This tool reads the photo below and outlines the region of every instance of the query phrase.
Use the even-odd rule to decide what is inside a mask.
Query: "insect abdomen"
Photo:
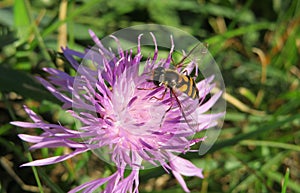
[[[184,93],[186,94],[193,99],[199,98],[198,94],[198,90],[196,86],[195,81],[190,77],[185,75],[181,75],[176,86],[176,87],[179,91]]]

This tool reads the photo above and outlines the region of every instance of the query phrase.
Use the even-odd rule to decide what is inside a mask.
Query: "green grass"
[[[214,192],[258,192],[262,193],[277,192],[285,193],[300,192],[299,142],[300,136],[300,88],[299,84],[300,70],[300,0],[278,0],[256,1],[252,0],[210,1],[185,1],[175,0],[168,3],[161,1],[116,0],[104,1],[97,0],[87,1],[68,1],[66,16],[62,20],[58,19],[60,1],[32,1],[24,0],[16,1],[6,0],[0,2],[0,138],[1,158],[10,162],[9,166],[22,181],[23,185],[1,164],[0,169],[0,193],[13,192],[30,192],[24,184],[40,187],[39,191],[64,192],[88,180],[98,171],[105,176],[113,169],[104,164],[91,153],[84,154],[60,164],[30,169],[18,167],[24,162],[51,154],[59,154],[66,150],[62,148],[55,151],[46,149],[29,153],[26,145],[16,135],[28,130],[17,129],[7,123],[14,120],[28,120],[21,107],[25,104],[40,114],[49,122],[58,122],[72,126],[70,118],[64,115],[59,102],[35,80],[34,76],[45,76],[41,69],[45,67],[55,67],[62,68],[67,72],[74,73],[67,64],[57,63],[55,52],[60,45],[58,30],[63,24],[67,24],[67,45],[73,49],[80,51],[92,43],[87,30],[92,29],[101,38],[123,28],[139,24],[153,23],[173,26],[188,32],[203,42],[208,43],[208,48],[218,64],[226,85],[226,91],[231,97],[227,98],[227,113],[221,134],[216,143],[208,153],[200,158],[198,154],[189,153],[183,156],[188,158],[195,164],[204,169],[205,179],[186,178],[188,186],[193,192],[209,193]],[[152,170],[141,171],[141,181],[140,192],[182,192],[181,188],[171,175],[163,185],[158,185],[164,172],[160,167]]]

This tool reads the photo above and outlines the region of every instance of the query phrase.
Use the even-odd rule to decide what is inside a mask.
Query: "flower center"
[[[138,80],[131,77],[125,72],[125,74],[121,75],[114,86],[113,91],[113,97],[112,101],[114,105],[113,106],[115,121],[119,123],[117,127],[117,132],[121,133],[125,132],[127,136],[132,135],[131,137],[138,136],[138,137],[150,135],[153,132],[160,130],[161,122],[165,113],[167,106],[144,98],[148,92],[143,91],[136,89],[136,83]]]
[[[149,109],[144,107],[145,106],[135,106],[131,108],[129,108],[129,112],[128,112],[130,116],[129,116],[137,126],[141,126],[143,125],[151,119],[151,114],[149,113]]]
[[[131,99],[135,101],[131,103],[129,102],[122,112],[119,112],[119,118],[123,126],[122,128],[128,132],[134,135],[141,136],[148,135],[152,132],[160,129],[161,122],[163,117],[162,117],[165,111],[164,108],[161,107],[155,104],[148,101],[149,100],[144,100],[140,97],[133,97],[137,99]]]

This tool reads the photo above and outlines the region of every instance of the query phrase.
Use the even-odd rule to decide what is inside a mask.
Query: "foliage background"
[[[187,178],[188,185],[193,192],[300,192],[300,129],[300,91],[299,87],[300,67],[300,4],[299,0],[197,0],[150,1],[142,0],[87,0],[51,1],[5,0],[0,2],[0,127],[0,193],[42,191],[37,187],[40,183],[44,192],[65,192],[75,186],[91,179],[106,176],[113,170],[89,153],[77,157],[60,164],[37,168],[20,168],[19,165],[31,159],[31,155],[36,159],[53,155],[57,155],[70,150],[61,148],[55,151],[44,149],[30,154],[27,149],[28,144],[23,143],[17,136],[18,133],[28,132],[35,133],[39,130],[22,130],[8,124],[13,120],[28,120],[21,106],[25,104],[41,115],[49,122],[59,122],[66,125],[72,125],[72,120],[60,108],[60,103],[33,79],[34,75],[44,76],[41,68],[47,66],[55,66],[71,73],[69,65],[57,60],[59,48],[67,44],[71,48],[80,51],[92,43],[87,31],[91,27],[100,38],[120,29],[134,25],[149,23],[164,24],[182,29],[209,44],[209,49],[221,69],[226,86],[227,114],[222,132],[217,142],[208,154],[202,157],[194,154],[184,155],[194,163],[204,169],[205,179]],[[140,192],[182,192],[180,187],[171,175],[166,175],[160,167],[155,169],[143,171],[140,178],[141,182]]]

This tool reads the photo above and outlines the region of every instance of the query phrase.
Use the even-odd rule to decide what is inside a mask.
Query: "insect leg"
[[[168,88],[166,87],[162,96],[159,98],[155,96],[150,97],[150,100],[154,98],[154,99],[162,101],[160,100],[163,100],[166,94]],[[136,88],[139,90],[154,90],[160,87],[161,86],[155,86],[157,87],[149,88]]]
[[[181,73],[184,74],[184,72],[186,76],[190,76],[189,75],[186,69]]]
[[[153,90],[159,88],[161,86],[155,86],[157,87],[149,88],[136,88],[139,90]]]
[[[180,102],[178,98],[172,89],[171,91],[175,98],[178,105],[183,116],[186,121],[187,121],[187,117],[184,111]]]
[[[167,109],[162,117],[160,125],[160,128],[162,124],[164,119],[165,119],[165,117],[167,113],[168,112],[172,109],[173,103],[173,102],[171,99],[171,103],[168,109]],[[174,90],[170,89],[170,98],[172,99],[172,95],[173,91]],[[167,90],[165,90],[165,93],[163,94],[165,94]],[[168,89],[167,87],[166,89]]]
[[[185,120],[187,120],[186,116],[183,110],[179,100],[175,93],[173,89],[170,89],[170,98],[172,99],[173,95],[174,96],[179,107],[181,112],[182,112],[182,114]],[[161,127],[163,120],[164,120],[167,113],[168,112],[172,109],[173,105],[173,100],[171,100],[171,101],[170,107],[166,110],[161,120],[161,122],[160,127]]]
[[[163,100],[167,91],[168,88],[165,88],[163,95],[159,98],[155,96],[152,96],[150,99],[154,98],[158,100]],[[158,87],[157,86],[157,88],[158,88]]]

